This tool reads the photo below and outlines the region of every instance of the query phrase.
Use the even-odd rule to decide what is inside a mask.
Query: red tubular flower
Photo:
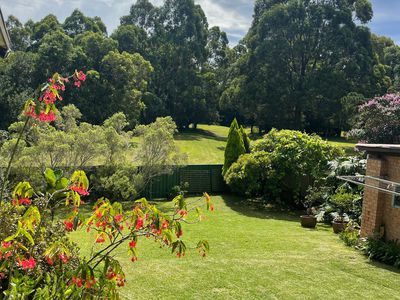
[[[123,219],[123,216],[120,214],[118,214],[114,216],[114,219],[116,223],[120,223]]]
[[[77,75],[78,80],[83,81],[87,80],[86,79],[86,75],[81,71],[79,71]]]
[[[63,222],[65,226],[67,231],[73,231],[74,227],[73,223],[69,220],[66,220]]]
[[[53,266],[54,265],[54,261],[53,260],[50,256],[46,256],[45,259],[48,265]]]
[[[31,204],[31,200],[27,198],[22,198],[18,200],[19,205],[26,204],[24,205],[29,205]]]
[[[10,247],[11,246],[11,242],[2,242],[1,245],[2,248],[6,249]]]
[[[180,229],[176,234],[177,238],[179,238],[183,235],[183,231]]]
[[[72,282],[78,287],[82,287],[83,285],[83,280],[82,278],[72,277]]]
[[[30,259],[26,260],[19,260],[19,265],[25,270],[29,269],[33,269],[36,265],[36,261],[31,257]]]
[[[49,111],[46,115],[46,113],[47,112],[43,111],[41,113],[40,111],[39,117],[38,117],[40,121],[45,122],[50,122],[55,121],[56,117],[55,113],[53,111]]]
[[[69,188],[73,191],[74,191],[83,196],[85,196],[89,195],[89,192],[82,186],[72,186]]]
[[[105,241],[104,235],[102,234],[100,234],[96,239],[96,241],[94,242],[99,243],[104,243]]]
[[[65,254],[59,254],[59,259],[65,264],[67,264],[69,260],[69,257]]]
[[[140,229],[143,225],[144,223],[144,222],[143,218],[139,217],[138,217],[136,221],[136,230]]]
[[[135,248],[136,246],[136,241],[132,240],[131,242],[130,240],[129,247],[131,248]]]

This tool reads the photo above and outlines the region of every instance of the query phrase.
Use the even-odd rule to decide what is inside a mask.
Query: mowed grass
[[[230,127],[214,125],[198,125],[198,129],[192,129],[177,133],[175,137],[176,142],[181,151],[187,153],[188,157],[188,164],[222,164],[224,160],[224,154],[229,128]],[[342,138],[328,138],[327,140],[330,144],[341,148],[348,154],[354,154],[354,149],[355,143]],[[246,132],[250,133],[249,127]]]
[[[358,252],[345,246],[329,227],[320,225],[316,230],[305,229],[300,226],[297,214],[267,211],[254,208],[232,196],[217,196],[212,198],[216,206],[216,212],[206,214],[206,220],[198,224],[184,226],[184,237],[189,247],[194,245],[200,239],[207,239],[212,250],[206,258],[201,258],[194,248],[190,248],[185,257],[179,259],[166,248],[161,249],[153,241],[144,239],[139,241],[138,247],[140,259],[133,264],[126,255],[127,245],[118,251],[116,256],[121,261],[127,276],[127,285],[119,291],[124,299],[345,299],[400,299],[400,275],[395,269],[379,264],[371,262]],[[93,241],[84,232],[76,232],[70,235],[83,249],[82,254],[88,254]],[[160,207],[165,210],[170,207],[168,203],[161,202]]]

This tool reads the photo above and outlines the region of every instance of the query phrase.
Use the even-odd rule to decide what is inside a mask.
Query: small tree
[[[247,135],[243,126],[240,126],[240,131],[243,141],[246,153],[250,153],[250,140]]]
[[[232,121],[230,128],[224,155],[225,159],[223,169],[223,176],[232,164],[237,161],[240,156],[246,152],[245,146],[243,141],[243,137],[239,128],[236,118]]]

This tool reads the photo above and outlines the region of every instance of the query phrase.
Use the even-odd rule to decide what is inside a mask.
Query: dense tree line
[[[349,129],[358,105],[370,97],[398,90],[400,71],[400,49],[391,39],[373,35],[365,25],[374,15],[369,0],[326,0],[322,1],[270,0],[256,0],[252,24],[247,34],[235,47],[230,48],[226,33],[215,27],[210,28],[202,8],[191,0],[166,0],[162,6],[154,6],[149,0],[137,0],[127,15],[121,17],[120,26],[109,36],[106,27],[99,17],[90,18],[77,9],[62,23],[52,14],[37,22],[29,21],[24,24],[11,15],[7,21],[14,51],[8,58],[0,60],[0,128],[5,128],[18,117],[14,114],[34,88],[56,70],[67,73],[79,68],[88,71],[87,82],[80,92],[73,91],[65,98],[72,99],[83,114],[83,120],[98,125],[117,111],[125,112],[132,127],[139,123],[150,123],[160,116],[172,116],[179,129],[191,124],[220,122],[228,125],[235,116],[242,124],[257,126],[264,131],[274,127],[298,129],[327,134],[334,134]]]

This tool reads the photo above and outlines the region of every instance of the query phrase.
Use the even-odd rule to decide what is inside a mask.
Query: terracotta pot
[[[315,228],[317,223],[317,218],[315,216],[311,215],[302,215],[301,217],[300,215],[301,226],[307,228]]]
[[[333,232],[336,233],[336,234],[341,232],[344,231],[348,223],[347,221],[333,221],[332,224]]]

